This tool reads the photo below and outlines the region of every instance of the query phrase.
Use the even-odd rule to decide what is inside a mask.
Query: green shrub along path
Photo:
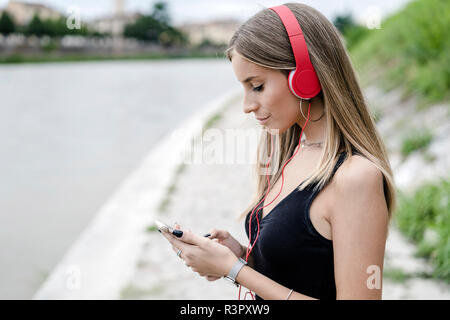
[[[448,35],[450,28],[450,1],[432,0],[416,0],[408,3],[400,10],[384,19],[379,29],[369,29],[346,22],[348,26],[341,28],[352,60],[358,72],[374,118],[387,146],[398,190],[398,202],[393,221],[394,233],[398,243],[403,242],[395,251],[399,256],[396,260],[387,250],[387,265],[384,275],[387,280],[404,286],[398,288],[396,297],[413,298],[413,294],[403,287],[408,283],[417,290],[427,291],[429,283],[437,282],[443,284],[436,298],[447,296],[450,279],[450,187],[450,160],[445,151],[450,149],[450,77],[450,43]],[[409,257],[402,260],[400,256],[408,252]]]

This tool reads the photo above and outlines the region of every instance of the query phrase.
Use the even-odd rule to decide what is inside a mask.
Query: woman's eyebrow
[[[242,82],[242,83],[246,83],[252,80],[253,79],[259,77],[257,76],[251,76],[247,78],[243,81]]]

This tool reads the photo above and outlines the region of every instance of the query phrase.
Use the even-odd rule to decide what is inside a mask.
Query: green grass
[[[204,126],[204,129],[206,129],[210,128],[222,118],[222,116],[221,112],[218,113],[209,118]]]
[[[401,283],[403,283],[412,278],[419,278],[426,279],[433,278],[433,275],[426,272],[418,272],[410,273],[406,272],[402,269],[398,268],[385,268],[383,271],[383,278],[388,279],[394,282]]]
[[[450,284],[450,179],[441,178],[436,182],[426,184],[417,190],[411,195],[407,195],[398,190],[398,206],[395,215],[395,222],[401,232],[408,238],[417,244],[417,249],[416,256],[428,259],[434,267],[432,277],[441,279]]]
[[[53,48],[51,44],[43,49],[49,53],[30,56],[21,54],[15,54],[7,56],[0,56],[0,64],[34,63],[70,62],[97,61],[134,60],[155,60],[178,59],[203,58],[224,58],[219,54],[205,54],[198,52],[192,52],[185,54],[147,54],[125,55],[118,55],[114,56],[108,55],[88,55],[76,54],[62,55],[52,54]]]
[[[408,273],[407,273],[401,269],[397,268],[391,268],[383,270],[383,278],[386,278],[394,282],[401,283],[405,282],[408,279],[412,277],[412,275]]]
[[[420,150],[425,150],[432,140],[433,136],[430,130],[424,129],[426,130],[417,130],[411,131],[407,134],[404,137],[401,148],[401,154],[406,157],[415,151]]]
[[[379,108],[373,108],[375,109],[371,109],[373,119],[375,123],[378,123],[383,116],[383,111]]]
[[[158,231],[158,229],[156,225],[151,225],[145,229],[149,232],[154,232]]]
[[[128,285],[127,287],[123,288],[120,294],[120,299],[123,300],[134,300],[143,299],[149,296],[159,297],[163,293],[165,289],[163,285],[158,284],[148,289],[142,289],[137,287],[133,285]]]
[[[351,49],[351,57],[357,69],[369,77],[376,70],[382,71],[377,73],[383,88],[388,90],[401,85],[405,90],[405,96],[417,94],[428,102],[447,100],[450,96],[450,43],[448,34],[450,29],[450,1],[434,0],[416,0],[409,3],[401,10],[382,21],[380,29],[367,30],[364,35]]]
[[[426,150],[423,155],[426,162],[430,163],[430,164],[436,161],[437,159],[437,157],[433,154],[430,153],[429,150]]]

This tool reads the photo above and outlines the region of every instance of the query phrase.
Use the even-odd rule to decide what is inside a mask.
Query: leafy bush
[[[395,218],[395,222],[401,232],[405,234],[408,238],[417,243],[418,247],[417,255],[429,259],[434,266],[433,277],[442,279],[450,284],[450,179],[441,178],[437,183],[428,183],[421,187],[413,194],[409,196],[399,191],[399,204],[396,211]]]

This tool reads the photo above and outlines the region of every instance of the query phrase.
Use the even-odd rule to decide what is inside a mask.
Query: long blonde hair
[[[340,151],[346,151],[346,160],[355,151],[375,164],[382,171],[384,192],[390,220],[396,205],[396,193],[393,175],[384,143],[375,126],[374,120],[370,114],[351,62],[339,32],[327,18],[312,7],[297,3],[287,3],[286,5],[295,15],[303,31],[311,61],[315,69],[322,88],[321,93],[313,99],[322,99],[327,119],[326,126],[327,130],[325,142],[318,166],[298,188],[302,190],[310,184],[317,181],[316,189],[322,188],[331,178]],[[253,63],[269,68],[279,70],[287,76],[290,70],[295,69],[295,61],[287,33],[278,15],[270,9],[263,9],[242,24],[232,37],[224,54],[231,62],[234,51]],[[301,128],[297,123],[279,135],[280,144],[277,158],[269,165],[279,168],[274,175],[269,176],[271,187],[280,178],[282,166],[292,156],[300,137]],[[260,202],[267,191],[268,184],[266,175],[256,174],[257,190],[252,201],[238,218],[243,218]],[[271,151],[270,132],[264,131],[257,147],[257,154],[268,159]],[[254,172],[259,173],[262,164],[258,157]]]

